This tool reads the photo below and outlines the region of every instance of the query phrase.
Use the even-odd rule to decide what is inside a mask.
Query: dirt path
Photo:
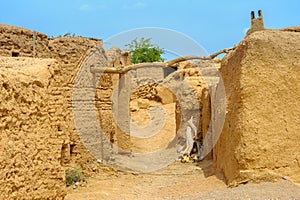
[[[250,184],[240,185],[239,187],[213,191],[201,196],[185,199],[200,200],[212,199],[219,200],[243,200],[241,199],[258,200],[272,199],[281,200],[300,200],[300,187],[287,180],[280,180],[279,182],[273,183]]]
[[[197,166],[194,164],[184,164],[177,162],[163,169],[152,173],[134,175],[134,174],[120,172],[118,173],[105,173],[96,177],[88,179],[87,187],[80,187],[74,190],[70,189],[66,200],[85,199],[160,199],[164,199],[168,198],[173,199],[179,197],[191,197],[196,194],[200,194],[217,189],[224,189],[226,186],[223,181],[215,176],[212,176],[213,170],[210,162],[204,162]]]
[[[79,187],[75,189],[69,188],[69,193],[65,200],[79,200],[86,199],[90,200],[109,199],[165,199],[243,199],[300,199],[300,188],[288,181],[281,181],[277,183],[249,184],[231,189],[227,188],[221,177],[214,176],[214,170],[211,162],[205,161],[197,165],[193,164],[184,164],[177,162],[164,169],[151,173],[134,175],[134,174],[119,172],[112,172],[104,173],[95,177],[88,178],[86,187]]]

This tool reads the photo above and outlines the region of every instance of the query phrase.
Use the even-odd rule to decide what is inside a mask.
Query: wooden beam
[[[134,69],[143,68],[149,66],[153,67],[154,66],[165,68],[169,67],[174,68],[176,68],[175,64],[186,61],[191,60],[197,60],[195,59],[202,60],[211,60],[223,53],[227,53],[230,51],[235,49],[237,47],[233,47],[231,48],[227,48],[219,51],[209,56],[186,56],[177,58],[167,62],[160,62],[146,63],[142,63],[134,64],[126,66],[122,66],[115,68],[111,67],[107,67],[99,68],[91,66],[90,70],[91,70],[92,73],[103,73],[122,74],[126,73],[129,71]]]

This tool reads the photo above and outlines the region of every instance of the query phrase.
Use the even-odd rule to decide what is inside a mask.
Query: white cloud
[[[146,4],[143,2],[138,2],[134,4],[133,7],[136,8],[142,8],[146,7]]]
[[[91,7],[87,4],[83,4],[85,5],[81,5],[79,9],[79,10],[83,11],[87,11],[91,9]]]
[[[84,4],[80,6],[79,9],[81,11],[90,11],[101,10],[105,9],[105,6],[103,5],[94,5]]]
[[[123,7],[123,9],[141,9],[146,7],[146,3],[139,1],[133,4],[125,4]]]

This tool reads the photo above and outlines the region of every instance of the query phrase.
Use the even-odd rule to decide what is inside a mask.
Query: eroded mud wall
[[[240,43],[236,49],[225,57],[222,62],[221,71],[226,90],[227,100],[227,110],[226,119],[223,131],[219,141],[214,151],[218,169],[224,172],[228,184],[233,185],[249,181],[263,181],[274,180],[279,177],[285,176],[289,176],[293,181],[300,182],[300,147],[299,143],[300,131],[300,84],[299,80],[300,74],[300,34],[297,32],[265,30],[256,32],[248,36]]]
[[[57,94],[62,96],[63,98],[57,100],[56,108],[64,110],[62,111],[59,117],[60,127],[63,133],[62,137],[64,140],[63,148],[64,160],[63,164],[68,165],[79,165],[85,169],[86,168],[93,171],[97,170],[93,164],[95,159],[91,156],[87,150],[81,142],[79,137],[74,123],[73,112],[72,113],[73,90],[75,78],[82,63],[90,50],[98,45],[102,45],[102,40],[91,39],[79,37],[61,37],[50,41],[49,44],[49,48],[51,51],[48,57],[54,58],[61,63],[62,68],[61,73],[62,81],[59,87],[55,88]],[[87,164],[92,164],[88,167]]]
[[[0,24],[0,56],[27,57],[34,57],[32,56],[41,57],[45,57],[43,58],[49,57],[50,52],[48,48],[49,38],[44,34],[37,32],[32,31],[27,29],[8,25]]]
[[[1,25],[0,51],[1,59],[0,65],[1,97],[1,124],[0,128],[1,138],[0,153],[1,165],[0,189],[1,199],[16,198],[60,199],[65,195],[65,175],[63,166],[70,165],[79,165],[92,171],[98,170],[94,163],[97,163],[82,144],[75,129],[72,110],[72,95],[74,79],[81,63],[89,50],[98,45],[103,45],[101,40],[79,37],[61,37],[50,40],[45,34],[35,33],[35,45],[33,45],[33,31],[13,26]],[[54,58],[53,60],[47,59],[43,60],[39,58]]]
[[[54,108],[56,95],[53,89],[61,83],[60,74],[61,67],[57,61],[53,59],[13,58],[0,57],[0,64],[0,139],[0,199],[62,199],[66,195],[65,186],[65,176],[64,169],[61,164],[62,160],[62,156],[61,152],[63,141],[61,137],[63,133],[58,124],[57,119],[57,115],[59,111]]]

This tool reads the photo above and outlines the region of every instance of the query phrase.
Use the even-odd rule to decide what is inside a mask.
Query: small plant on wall
[[[78,182],[83,181],[85,180],[85,176],[84,175],[81,168],[78,167],[74,168],[71,167],[66,169],[66,184],[67,186],[71,186],[77,183]]]

